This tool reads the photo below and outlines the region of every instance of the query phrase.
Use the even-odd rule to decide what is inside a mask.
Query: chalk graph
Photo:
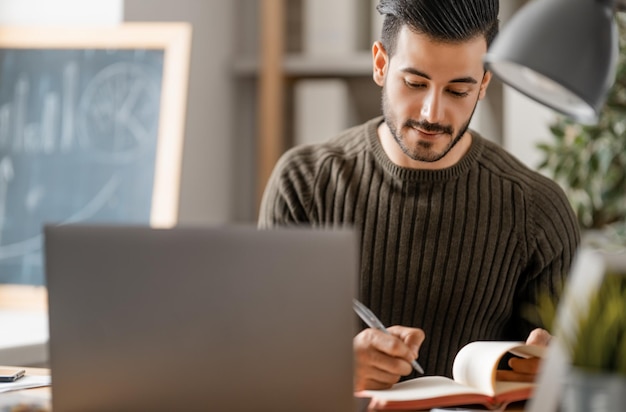
[[[120,222],[149,223],[158,127],[163,52],[156,50],[24,50],[0,50],[0,283],[18,283],[43,284],[42,225],[84,222]]]

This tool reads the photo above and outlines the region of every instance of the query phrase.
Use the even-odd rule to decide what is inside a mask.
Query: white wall
[[[511,153],[531,168],[536,169],[541,159],[540,153],[536,147],[538,143],[550,140],[549,125],[556,119],[557,113],[533,101],[510,87],[504,86],[504,131],[503,146]]]
[[[0,24],[11,25],[71,25],[94,24],[114,24],[120,22],[123,16],[123,0],[4,0],[0,0]]]
[[[190,72],[179,212],[179,224],[223,223],[234,220],[235,202],[233,192],[239,185],[236,174],[238,168],[254,166],[249,164],[242,164],[238,152],[242,149],[235,146],[234,121],[241,121],[239,109],[234,107],[234,77],[232,71],[237,29],[234,24],[236,20],[236,2],[229,0],[124,0],[124,21],[186,21],[191,23],[193,28]]]

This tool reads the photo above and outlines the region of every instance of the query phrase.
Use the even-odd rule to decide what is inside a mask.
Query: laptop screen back
[[[49,296],[50,339],[53,409],[61,411],[246,411],[291,411],[352,410],[352,340],[357,324],[351,305],[357,278],[357,244],[355,234],[348,230],[284,229],[261,231],[246,226],[158,229],[135,226],[97,226],[70,225],[45,227],[46,280]]]

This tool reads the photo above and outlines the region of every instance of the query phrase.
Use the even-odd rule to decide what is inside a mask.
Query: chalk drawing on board
[[[102,209],[104,204],[111,198],[118,184],[118,177],[114,176],[86,206],[59,224],[74,223],[88,221]],[[19,242],[0,246],[0,260],[5,259],[23,256],[37,255],[40,249],[42,240],[42,236],[40,234]]]
[[[121,62],[109,66],[100,72],[90,81],[82,95],[78,109],[78,120],[80,143],[95,153],[101,153],[104,161],[130,161],[150,145],[154,145],[155,125],[150,120],[158,117],[158,107],[149,102],[158,101],[160,92],[158,77],[137,64],[125,62]]]
[[[0,271],[29,283],[41,283],[43,279],[43,265],[41,227],[47,223],[110,222],[149,223],[156,152],[161,85],[162,52],[100,50],[96,51],[12,50],[2,60],[3,68],[16,66],[14,86],[3,97],[0,89],[0,112],[5,113],[7,123],[0,133],[0,205]],[[3,78],[11,78],[11,71],[3,72]],[[46,72],[39,71],[42,64],[47,64]]]
[[[0,283],[43,284],[42,228],[44,224],[91,223],[135,223],[167,228],[176,222],[191,32],[188,23],[132,23],[106,28],[0,28]]]

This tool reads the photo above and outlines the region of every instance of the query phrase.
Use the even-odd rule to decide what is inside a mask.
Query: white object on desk
[[[48,319],[47,312],[42,310],[10,309],[0,309],[0,365],[16,365],[23,366],[40,365],[47,362],[48,358]]]
[[[25,389],[35,388],[39,387],[50,386],[51,382],[51,376],[27,375],[13,382],[0,383],[0,393]]]

